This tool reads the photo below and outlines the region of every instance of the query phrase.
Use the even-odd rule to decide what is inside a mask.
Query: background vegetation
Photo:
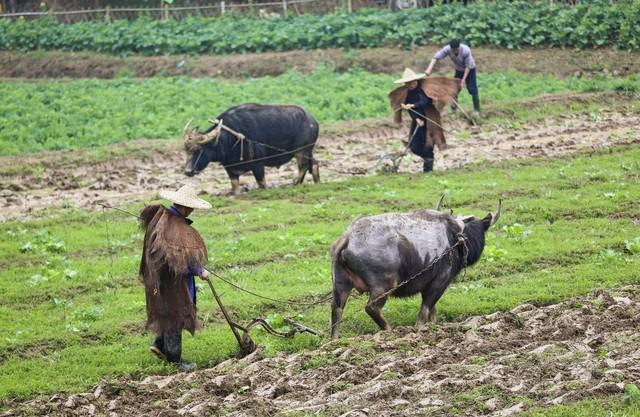
[[[453,4],[421,9],[405,10],[397,13],[376,9],[365,9],[352,14],[341,12],[322,16],[310,14],[296,16],[292,15],[271,19],[228,15],[218,19],[190,18],[181,21],[141,19],[137,21],[90,22],[67,25],[48,19],[12,23],[7,20],[0,21],[0,48],[25,51],[37,49],[98,52],[123,55],[130,54],[158,55],[163,54],[219,54],[329,48],[368,48],[382,46],[396,46],[406,48],[432,43],[442,43],[454,37],[461,37],[471,46],[488,45],[510,48],[529,46],[549,46],[586,48],[610,45],[625,49],[640,49],[640,3],[636,0],[624,0],[613,2],[606,0],[595,0],[572,5],[542,1],[531,2],[523,1],[475,2],[465,7]]]
[[[180,136],[182,127],[191,117],[203,128],[208,124],[207,120],[218,115],[228,107],[246,102],[275,103],[293,102],[305,106],[321,125],[340,120],[353,120],[391,115],[387,94],[394,87],[393,76],[356,71],[339,74],[326,67],[308,75],[292,72],[276,77],[266,77],[238,82],[206,79],[172,78],[157,78],[138,80],[125,78],[109,81],[90,80],[31,82],[0,82],[0,111],[3,115],[3,123],[0,127],[0,155],[13,155],[38,151],[97,146],[138,138],[174,138]],[[559,79],[545,75],[532,76],[513,71],[483,74],[480,87],[484,103],[533,97],[544,94],[572,91],[579,92],[612,91],[640,92],[640,78],[636,75],[625,77],[600,76],[593,78],[573,78]],[[464,92],[460,97],[462,104],[466,105],[470,97]]]

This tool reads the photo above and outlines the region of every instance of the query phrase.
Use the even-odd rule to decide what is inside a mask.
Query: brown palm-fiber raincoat
[[[176,334],[186,329],[193,334],[197,326],[196,309],[188,290],[187,280],[194,266],[206,264],[207,253],[204,241],[197,231],[181,217],[174,214],[161,205],[151,205],[144,208],[140,213],[141,225],[146,230],[140,269],[140,276],[145,288],[147,316],[147,328],[158,334]]]
[[[432,146],[436,145],[440,149],[446,149],[446,143],[440,113],[446,104],[451,104],[454,98],[458,93],[460,89],[460,80],[444,77],[431,77],[423,81],[422,86],[424,93],[433,100],[433,107],[429,107],[425,112],[427,129],[427,145]],[[401,104],[405,102],[408,91],[407,86],[402,86],[395,89],[389,93],[389,98],[391,106],[394,111],[393,117],[395,123],[401,123],[402,119]]]

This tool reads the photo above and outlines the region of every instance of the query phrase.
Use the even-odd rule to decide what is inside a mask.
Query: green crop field
[[[504,199],[504,215],[488,236],[488,244],[480,263],[466,272],[448,291],[439,304],[440,320],[457,320],[470,315],[508,309],[524,302],[546,304],[603,287],[607,288],[637,283],[640,264],[640,234],[632,219],[638,217],[640,148],[624,147],[562,159],[513,162],[427,175],[374,176],[337,183],[280,188],[246,194],[239,198],[209,198],[215,209],[195,214],[195,224],[206,240],[210,255],[209,266],[241,286],[282,299],[313,300],[331,289],[329,247],[356,215],[432,207],[443,190],[450,192],[450,204],[458,213],[482,215],[494,210],[500,196]],[[62,390],[83,391],[103,378],[127,375],[136,379],[147,374],[172,372],[173,368],[159,362],[146,350],[151,337],[144,332],[144,295],[137,277],[142,235],[134,219],[116,212],[92,212],[70,209],[52,218],[40,220],[9,221],[2,224],[0,247],[0,311],[2,315],[0,347],[0,402]],[[204,285],[199,287],[199,318],[206,318],[204,330],[185,340],[185,357],[203,367],[217,363],[235,352],[234,342]],[[329,305],[322,305],[303,312],[255,298],[216,282],[223,299],[240,320],[263,315],[278,324],[283,316],[292,315],[307,325],[326,331],[329,323]],[[376,327],[363,310],[363,297],[349,301],[342,327],[345,336],[374,332]],[[253,337],[272,354],[280,350],[293,351],[323,343],[323,339],[312,336],[297,336],[292,342],[273,339],[256,329]],[[417,312],[418,299],[390,300],[386,314],[393,325],[412,325]]]
[[[85,22],[66,26],[50,18],[0,20],[0,48],[10,64],[0,62],[0,173],[0,387],[0,415],[109,415],[112,406],[123,417],[158,410],[198,415],[190,406],[211,405],[209,414],[316,416],[343,415],[364,398],[401,416],[402,401],[439,415],[485,415],[521,411],[528,417],[640,416],[640,396],[629,340],[638,341],[637,295],[640,282],[640,152],[638,132],[640,81],[633,58],[640,49],[640,0],[565,2],[499,0],[398,11],[367,9],[321,15],[292,13],[271,19],[232,14],[217,18]],[[185,180],[176,163],[184,157],[174,143],[188,119],[201,128],[228,107],[248,102],[300,104],[319,121],[322,183],[252,190],[233,197],[219,193],[229,185],[213,168],[191,180],[214,207],[191,215],[209,250],[208,267],[243,288],[281,300],[309,303],[326,297],[332,289],[329,248],[357,216],[432,208],[444,192],[455,215],[487,215],[503,200],[502,218],[489,232],[481,261],[458,276],[438,304],[438,322],[418,331],[411,327],[376,334],[378,327],[364,311],[368,296],[351,295],[341,325],[342,339],[329,343],[330,302],[306,308],[258,298],[212,278],[225,304],[239,323],[261,316],[279,330],[288,330],[287,317],[324,333],[282,340],[254,328],[250,335],[263,349],[251,364],[231,361],[209,370],[237,353],[237,345],[204,281],[197,279],[199,332],[184,336],[183,359],[206,371],[186,374],[148,352],[152,336],[145,328],[145,295],[138,276],[143,234],[135,217],[96,205],[104,201],[134,213],[153,200],[153,192]],[[478,82],[483,111],[472,127],[462,115],[444,112],[443,123],[450,149],[436,152],[436,171],[430,173],[372,174],[377,154],[402,148],[386,97],[404,65],[413,65],[454,36],[478,49]],[[392,327],[414,325],[421,300],[415,297],[388,300],[384,313]],[[298,407],[271,413],[273,405],[298,402],[299,377],[312,384],[316,408]],[[511,310],[527,302],[526,310],[495,315],[489,330],[467,326],[467,317]],[[620,324],[599,339],[581,340],[593,333],[588,314],[608,316],[593,329]],[[580,316],[577,334],[553,336],[556,323]],[[158,374],[176,376],[176,385],[156,389],[140,381]],[[447,386],[428,399],[410,380],[426,375],[419,383]],[[289,182],[289,166],[268,172],[270,185]],[[258,392],[261,383],[288,390],[280,399]],[[181,67],[198,69],[180,74],[217,74],[212,78],[168,77]],[[600,297],[624,293],[613,309],[599,304]],[[495,364],[497,375],[532,367],[531,375],[488,376]],[[255,371],[256,384],[225,378]],[[341,48],[327,51],[258,54],[264,52],[318,49]],[[464,109],[472,106],[465,90],[458,97]],[[431,402],[443,392],[452,401]],[[223,391],[212,380],[224,376]],[[282,74],[250,79],[247,74]],[[416,361],[410,373],[399,368]],[[135,61],[137,72],[131,71],[126,61]],[[92,388],[105,387],[101,399]],[[466,352],[457,341],[474,345]],[[67,393],[90,393],[75,399]],[[199,64],[190,55],[205,55]],[[318,385],[308,375],[322,376]],[[249,72],[251,64],[265,71]]]
[[[391,111],[386,96],[394,87],[394,77],[355,70],[347,73],[339,74],[326,67],[308,75],[292,72],[283,75],[235,82],[222,80],[178,78],[154,78],[146,80],[121,79],[110,81],[89,80],[28,82],[0,82],[0,111],[3,115],[3,124],[0,128],[0,155],[14,155],[31,152],[97,146],[139,138],[174,138],[180,136],[182,126],[191,118],[201,127],[207,126],[207,121],[231,106],[247,102],[274,103],[295,103],[305,106],[321,125],[340,120],[356,120],[389,115]],[[592,78],[570,78],[562,79],[541,75],[532,76],[514,71],[483,74],[479,81],[483,100],[487,103],[499,103],[503,101],[529,98],[551,93],[619,91],[630,93],[640,93],[640,79],[636,74],[625,77],[600,76]],[[470,100],[467,92],[460,94],[461,104],[467,106]]]
[[[52,49],[74,51],[84,50],[114,54],[212,54],[258,52],[327,48],[368,48],[382,46],[397,46],[407,48],[430,43],[441,43],[462,35],[471,46],[490,45],[512,49],[524,46],[549,46],[582,48],[612,46],[625,50],[640,49],[640,34],[637,23],[640,19],[640,4],[635,0],[610,1],[597,0],[570,5],[561,2],[523,1],[475,2],[463,8],[453,4],[393,13],[384,10],[366,9],[352,14],[340,12],[323,16],[308,14],[298,16],[290,15],[274,19],[260,19],[249,16],[229,16],[215,19],[189,18],[182,21],[156,21],[141,19],[137,21],[91,22],[63,25],[47,18],[13,23],[0,20],[0,48],[18,50]]]

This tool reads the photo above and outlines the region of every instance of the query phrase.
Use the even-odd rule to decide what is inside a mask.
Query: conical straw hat
[[[394,81],[394,83],[400,84],[426,78],[426,74],[418,74],[409,68],[405,68],[401,79]]]
[[[185,185],[176,191],[172,191],[164,190],[159,193],[160,197],[171,201],[176,204],[196,209],[209,209],[212,207],[210,203],[198,197],[195,188],[190,185]]]

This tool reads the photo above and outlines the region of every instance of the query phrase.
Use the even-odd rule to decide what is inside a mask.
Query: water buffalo
[[[195,129],[189,132],[189,123],[182,132],[188,157],[184,173],[189,177],[198,174],[211,162],[220,162],[229,176],[234,194],[239,193],[239,176],[249,171],[252,172],[260,188],[266,188],[266,184],[264,170],[265,166],[280,166],[288,162],[295,156],[299,172],[294,184],[303,182],[307,170],[312,174],[314,182],[319,182],[318,162],[313,158],[313,148],[317,140],[319,129],[318,123],[303,107],[292,105],[273,105],[245,104],[233,107],[220,114],[209,129],[202,133]]]
[[[485,232],[500,218],[501,202],[497,212],[480,219],[470,216],[463,218],[440,212],[441,200],[436,210],[421,210],[410,213],[396,214],[384,214],[359,218],[352,222],[348,229],[334,244],[331,251],[333,288],[332,321],[332,338],[339,337],[338,327],[350,292],[355,287],[360,293],[369,292],[369,300],[365,310],[382,330],[390,328],[381,311],[389,295],[405,297],[421,293],[422,301],[416,324],[418,326],[435,319],[435,305],[459,272],[467,265],[472,265],[479,260],[485,245]]]

